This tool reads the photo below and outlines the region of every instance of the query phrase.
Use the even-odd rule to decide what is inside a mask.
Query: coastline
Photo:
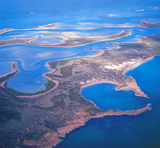
[[[5,87],[5,83],[8,81],[7,80],[3,81],[1,84],[0,82],[0,87],[6,88]]]
[[[122,84],[122,86],[114,82],[112,83],[117,85],[117,88],[114,90],[118,91],[125,90],[130,90],[134,91],[136,96],[143,97],[148,99],[150,97],[146,96],[148,95],[144,93],[138,85],[136,81],[133,77],[124,75],[127,73],[127,72],[132,70],[145,63],[153,59],[156,56],[152,56],[150,57],[149,57],[145,59],[138,59],[131,64],[129,62],[129,65],[126,61],[123,66],[122,64],[116,67],[116,69],[120,70],[122,71],[122,75],[126,77],[127,78],[126,85],[123,86]]]
[[[149,110],[151,110],[151,104],[147,104],[145,107],[135,110],[129,110],[122,112],[124,111],[112,110],[108,110],[100,114],[98,114],[94,116],[90,116],[83,118],[78,119],[74,122],[76,123],[69,124],[65,126],[59,128],[58,131],[59,135],[57,135],[57,139],[55,142],[54,146],[56,146],[63,140],[59,139],[58,138],[59,137],[63,137],[63,139],[66,135],[67,134],[71,132],[75,129],[85,125],[87,121],[91,120],[89,119],[101,118],[107,116],[117,116],[126,115],[128,116],[133,115],[135,116],[145,112]],[[53,145],[54,144],[50,145],[53,146]]]
[[[114,110],[110,110],[104,111],[95,115],[96,116],[88,116],[76,119],[74,122],[70,123],[70,122],[66,125],[62,126],[64,127],[59,127],[57,130],[57,132],[52,131],[48,132],[44,135],[44,138],[48,139],[48,143],[46,145],[43,138],[38,141],[29,140],[25,139],[23,143],[25,145],[32,146],[36,145],[40,147],[41,148],[46,148],[56,146],[63,140],[59,137],[63,138],[69,133],[78,128],[85,125],[87,121],[91,120],[89,119],[101,118],[105,116],[119,116],[124,115],[128,116],[133,115],[135,116],[145,112],[149,110],[151,110],[151,104],[147,104],[145,107],[135,110],[128,110],[123,112],[123,111]]]
[[[118,91],[121,90],[133,90],[134,91],[136,96],[144,97],[144,98],[148,99],[149,98],[147,94],[144,93],[138,85],[136,81],[133,77],[130,76],[126,77],[132,79],[132,83],[128,84],[128,87],[124,87],[120,88],[117,87],[116,91],[117,89]],[[125,76],[126,73],[132,70],[145,63],[153,59],[155,56],[153,56],[146,59],[142,60],[141,60],[135,64],[133,64],[133,65],[128,67],[122,71],[122,74]]]
[[[132,66],[125,68],[122,72],[123,76],[124,74],[124,77],[127,72],[132,70],[145,63],[153,59],[155,56],[152,56],[146,59],[142,60],[141,60],[135,64],[132,65]]]
[[[129,82],[128,81],[126,86],[116,86],[118,87],[114,90],[119,91],[127,90],[126,91],[132,90],[135,94],[135,96],[143,97],[147,99],[149,98],[140,88],[137,84],[136,80],[132,77],[130,76],[127,77]]]

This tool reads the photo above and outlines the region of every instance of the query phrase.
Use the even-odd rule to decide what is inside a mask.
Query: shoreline
[[[74,122],[77,122],[75,123],[69,124],[65,126],[59,128],[58,131],[59,135],[57,135],[57,140],[53,143],[55,143],[54,145],[52,144],[51,146],[56,146],[63,140],[59,139],[58,138],[58,137],[62,137],[65,138],[66,134],[67,134],[80,127],[84,126],[86,123],[87,122],[91,119],[102,118],[106,116],[121,116],[123,115],[128,116],[132,115],[136,116],[149,110],[151,110],[151,105],[149,102],[145,107],[135,110],[128,110],[124,111],[114,110],[108,110],[94,116],[90,116],[83,118],[81,118]]]
[[[7,81],[8,80],[4,80],[1,84],[0,82],[0,87],[1,87],[5,88],[5,84]]]
[[[132,35],[131,30],[132,29],[127,29],[129,30],[123,30],[120,32],[119,33],[107,36],[94,36],[93,38],[104,38],[106,39],[101,39],[97,41],[94,41],[94,40],[89,43],[87,43],[79,45],[74,45],[70,46],[72,45],[67,46],[63,46],[63,44],[64,44],[70,39],[64,40],[62,40],[62,43],[55,44],[51,45],[48,45],[44,46],[46,45],[42,45],[38,44],[34,46],[37,46],[42,47],[40,46],[45,47],[56,47],[60,48],[58,47],[63,48],[68,48],[79,47],[95,43],[100,42],[106,41],[119,39],[125,37]],[[114,36],[118,36],[126,32],[128,31],[128,33],[120,37],[112,37]],[[92,38],[90,35],[89,37],[86,38]],[[61,38],[63,38],[62,36]]]
[[[155,56],[152,56],[148,58],[140,61],[135,64],[133,64],[133,65],[129,67],[124,69],[122,72],[123,75],[125,76],[126,73],[132,70],[145,63],[153,59]]]
[[[68,134],[74,130],[78,128],[83,126],[91,119],[101,118],[107,116],[123,116],[121,115],[130,116],[136,116],[149,110],[151,110],[151,104],[148,103],[145,107],[135,110],[128,110],[124,111],[114,110],[110,110],[104,111],[95,115],[96,116],[91,115],[84,117],[76,119],[74,122],[70,123],[70,122],[66,125],[62,126],[64,127],[59,127],[57,130],[57,132],[51,131],[47,132],[44,136],[43,138],[38,141],[30,140],[25,139],[23,142],[24,145],[31,146],[37,145],[38,146],[41,148],[46,148],[55,146],[56,147],[59,143],[63,141],[63,140],[59,138],[65,138],[66,136],[66,134]],[[44,141],[46,139],[47,139],[48,139],[48,143],[46,145]]]
[[[133,82],[128,82],[126,86],[117,86],[115,90],[118,91],[133,91],[135,95],[135,96],[139,97],[143,97],[147,99],[149,98],[141,89],[138,85],[136,81],[133,77],[130,76],[126,77],[132,81]]]
[[[148,99],[150,97],[146,96],[148,95],[144,93],[138,85],[135,79],[131,76],[126,76],[125,74],[130,71],[147,62],[153,59],[156,56],[153,56],[149,57],[145,59],[139,59],[136,61],[137,62],[130,65],[125,66],[127,65],[125,65],[118,70],[121,70],[122,68],[122,75],[125,76],[128,81],[126,81],[126,85],[124,86],[122,86],[113,82],[112,83],[118,86],[117,87],[115,90],[117,91],[126,90],[128,90],[126,91],[130,90],[134,91],[136,96],[143,97]]]
[[[138,85],[135,79],[131,76],[126,76],[125,74],[130,71],[133,70],[143,64],[153,59],[154,59],[155,56],[152,56],[150,57],[140,61],[135,64],[132,65],[128,67],[122,71],[122,74],[127,77],[132,79],[132,83],[129,83],[131,84],[127,86],[129,87],[124,87],[119,89],[117,86],[117,90],[133,90],[134,91],[136,96],[143,97],[147,99],[149,98],[147,94],[144,93]]]

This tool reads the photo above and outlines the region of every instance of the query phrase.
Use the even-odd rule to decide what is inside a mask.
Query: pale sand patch
[[[150,57],[146,59],[131,59],[130,61],[124,62],[120,64],[107,63],[107,66],[106,64],[105,68],[114,70],[118,70],[123,71],[123,75],[130,70],[131,70],[148,61],[154,58],[152,57],[154,56]]]
[[[125,67],[131,66],[136,64],[138,60],[131,60],[131,61],[120,63],[122,64],[117,64],[107,63],[107,66],[106,64],[105,68],[113,70],[118,70],[122,71]]]

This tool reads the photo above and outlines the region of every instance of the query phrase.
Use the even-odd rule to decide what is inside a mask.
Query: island
[[[131,31],[130,29],[128,30],[124,30],[121,32],[120,33],[108,36],[82,36],[78,35],[77,36],[78,32],[63,32],[59,35],[55,35],[54,37],[60,37],[62,39],[61,43],[53,44],[40,44],[33,42],[38,39],[39,35],[37,35],[33,38],[21,39],[17,38],[9,40],[0,40],[0,47],[9,45],[24,44],[33,46],[50,47],[62,47],[66,48],[73,47],[83,46],[89,44],[98,42],[103,41],[113,40],[118,39],[131,35]],[[53,37],[52,35],[51,37]],[[49,36],[48,38],[50,38]]]

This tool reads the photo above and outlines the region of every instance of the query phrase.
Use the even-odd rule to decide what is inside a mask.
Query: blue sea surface
[[[127,73],[127,75],[131,75],[136,79],[138,84],[142,89],[149,97],[148,101],[143,98],[135,97],[131,98],[127,93],[128,98],[126,100],[126,92],[121,92],[120,97],[121,101],[117,101],[118,97],[116,94],[120,92],[114,92],[113,88],[116,86],[110,84],[101,84],[89,87],[90,88],[85,88],[82,92],[82,96],[86,96],[96,104],[103,108],[103,109],[107,109],[116,108],[120,110],[124,107],[127,109],[133,109],[131,104],[133,104],[135,109],[138,106],[144,104],[148,102],[152,104],[152,110],[141,114],[137,116],[113,116],[109,117],[109,116],[97,119],[92,119],[85,124],[87,125],[74,130],[66,136],[62,142],[56,147],[59,148],[119,148],[160,148],[160,106],[159,108],[160,101],[160,86],[159,88],[160,80],[160,57],[155,57],[154,59],[146,63]],[[131,108],[126,108],[126,104],[130,104]],[[98,91],[102,89],[102,90],[106,89],[105,93],[104,95],[104,91]],[[89,92],[86,95],[87,91],[85,93],[85,89]],[[94,98],[95,96],[99,96],[99,98]],[[104,85],[105,88],[102,88],[102,85]],[[106,99],[108,95],[109,99]],[[111,96],[113,100],[110,99]],[[101,104],[99,103],[101,99]],[[112,104],[110,103],[115,102]],[[111,104],[111,106],[108,105]]]
[[[115,91],[116,85],[105,83],[101,84],[99,84],[87,87],[88,88],[83,88],[81,92],[81,95],[85,98],[92,101],[94,103],[101,109],[107,110],[114,109],[120,110],[123,111],[129,110],[133,110],[146,106],[146,105],[148,102],[148,100],[144,98],[135,96],[133,91]]]

